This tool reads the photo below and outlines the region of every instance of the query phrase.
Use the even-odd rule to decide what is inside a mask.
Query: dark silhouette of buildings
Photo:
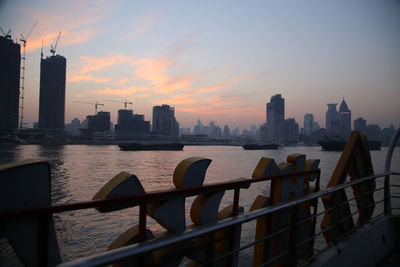
[[[153,134],[158,135],[163,135],[177,137],[179,136],[179,124],[176,120],[174,113],[175,109],[174,108],[164,104],[165,105],[158,106],[154,106],[153,109],[153,115],[152,130]]]
[[[9,36],[6,37],[0,36],[0,134],[8,133],[12,133],[17,130],[18,126],[19,102],[19,98],[20,90],[19,92],[20,80],[20,59],[21,61],[20,45],[12,41]]]
[[[355,131],[359,131],[361,134],[365,134],[366,130],[367,124],[366,120],[360,117],[355,120],[354,121],[354,129]]]
[[[150,122],[144,120],[144,115],[137,114],[133,114],[133,110],[129,109],[122,109],[118,111],[118,122],[115,126],[115,134],[119,137],[135,137],[142,136],[150,134]]]
[[[344,99],[343,99],[340,105],[339,110],[339,133],[342,137],[347,139],[349,137],[351,130],[351,111],[348,107],[347,104]]]
[[[330,135],[338,135],[339,133],[339,115],[336,108],[337,104],[335,103],[333,104],[326,104],[328,105],[328,109],[326,113],[326,129]]]
[[[284,119],[285,115],[284,110],[285,112],[284,105],[284,98],[281,97],[281,94],[277,94],[272,96],[270,102],[266,104],[267,126],[267,140],[270,141],[279,140],[283,141],[285,136],[284,133]]]
[[[297,143],[299,140],[299,126],[297,122],[296,122],[294,118],[289,118],[284,121],[285,130],[284,131],[285,136],[284,141],[287,143]]]
[[[310,136],[314,131],[314,126],[315,122],[314,121],[314,117],[312,113],[306,113],[304,116],[304,134]]]
[[[64,132],[65,104],[65,96],[66,74],[66,58],[59,55],[54,55],[41,60],[40,83],[39,113],[39,128],[45,130],[50,130],[53,132]]]

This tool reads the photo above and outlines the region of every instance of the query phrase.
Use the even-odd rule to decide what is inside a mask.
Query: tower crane
[[[56,52],[56,48],[61,34],[61,30],[59,33],[55,44],[53,48],[53,45],[51,45],[51,47],[50,51],[54,56]]]
[[[5,38],[7,39],[11,39],[11,30],[8,30],[7,34],[0,26],[0,30]]]
[[[22,129],[24,124],[23,120],[24,102],[24,91],[25,71],[26,51],[26,44],[29,37],[35,27],[38,23],[38,21],[36,21],[26,36],[20,34],[21,38],[20,40],[23,44],[23,55],[21,59],[22,59],[22,64],[20,80],[20,93],[21,93],[20,97],[21,101],[20,110],[20,123],[19,128]]]
[[[72,102],[77,103],[90,104],[95,106],[95,115],[97,115],[97,112],[98,106],[104,106],[104,104],[100,103],[99,104],[96,100],[95,103],[88,102],[78,101],[74,101]]]
[[[133,103],[132,102],[128,102],[126,99],[124,101],[110,100],[105,100],[108,101],[115,102],[124,104],[124,108],[127,109],[127,105],[130,104],[128,105],[133,105]]]

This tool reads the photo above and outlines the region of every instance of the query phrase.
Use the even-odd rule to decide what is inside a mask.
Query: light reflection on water
[[[205,183],[218,182],[240,177],[250,177],[256,165],[261,157],[273,157],[277,163],[286,160],[287,155],[294,153],[304,153],[309,158],[316,158],[321,160],[320,167],[322,169],[321,188],[324,188],[340,156],[340,152],[324,152],[318,147],[284,147],[277,150],[267,150],[245,151],[241,147],[227,146],[185,146],[184,151],[120,151],[117,146],[95,146],[77,145],[55,146],[23,145],[24,146],[0,147],[0,163],[3,163],[30,158],[44,158],[50,162],[52,170],[52,198],[54,203],[65,203],[86,200],[90,200],[99,189],[109,180],[121,171],[125,171],[136,175],[141,181],[146,191],[173,188],[172,175],[177,164],[183,159],[194,156],[200,156],[213,159],[207,172]],[[93,209],[87,210],[61,213],[55,216],[57,235],[61,249],[63,260],[70,260],[104,251],[112,241],[129,227],[138,223],[138,208],[131,208],[121,211],[102,214]],[[253,184],[248,190],[241,190],[240,204],[247,212],[251,204],[257,195],[267,193],[268,183]],[[382,150],[371,152],[376,174],[383,172],[384,163],[387,147]],[[244,226],[243,232],[244,240],[251,241],[254,237],[254,223]],[[221,204],[222,208],[232,203],[232,192],[227,192]],[[157,225],[149,217],[147,226],[153,231],[160,231],[161,227]],[[186,200],[186,223],[191,224],[189,215],[190,205],[193,198]],[[392,161],[392,166],[400,167],[400,156],[397,150]]]

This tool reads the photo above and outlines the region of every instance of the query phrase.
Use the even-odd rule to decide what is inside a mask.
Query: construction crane
[[[132,102],[128,102],[125,98],[125,101],[110,100],[105,100],[108,101],[120,103],[123,103],[124,104],[124,108],[127,109],[127,106],[128,104],[133,105],[133,103]]]
[[[22,64],[20,80],[20,97],[21,101],[20,110],[20,123],[19,128],[22,129],[24,124],[23,120],[24,104],[24,91],[25,71],[26,51],[26,44],[29,37],[35,27],[38,23],[38,21],[36,21],[26,36],[24,36],[21,34],[20,33],[21,38],[20,40],[23,44],[23,51]]]
[[[50,51],[54,56],[56,52],[56,48],[61,34],[61,32],[59,32],[56,42],[54,46],[54,48],[52,44],[51,47]]]
[[[0,26],[0,30],[5,38],[7,39],[11,39],[11,30],[7,30],[9,31],[6,33],[5,32]]]
[[[98,106],[104,106],[104,104],[100,103],[99,104],[96,100],[95,103],[88,102],[78,101],[74,101],[72,102],[77,103],[90,104],[95,106],[95,115],[97,115],[97,112]]]

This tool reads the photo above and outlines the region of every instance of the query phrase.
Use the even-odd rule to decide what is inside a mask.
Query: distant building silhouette
[[[13,133],[18,127],[19,102],[20,82],[20,59],[21,61],[20,45],[14,42],[9,38],[0,36],[0,134],[5,133]]]
[[[60,55],[56,55],[41,59],[40,78],[39,116],[39,128],[45,130],[50,130],[60,132],[64,132],[65,104],[65,96],[66,74],[66,58]]]
[[[223,129],[223,137],[228,138],[226,137],[230,137],[231,133],[230,134],[230,129],[228,125],[225,125]]]
[[[359,131],[361,134],[365,134],[366,130],[367,124],[366,120],[360,117],[355,120],[354,121],[354,129],[355,131]]]
[[[284,140],[284,116],[285,118],[284,109],[284,98],[281,97],[281,94],[277,94],[272,96],[270,101],[266,107],[267,113],[266,111],[267,121],[267,141],[280,140]]]
[[[118,111],[118,122],[115,126],[115,134],[119,137],[136,137],[140,136],[149,135],[150,131],[150,122],[144,120],[144,115],[137,114],[133,114],[133,110],[129,109],[122,109]]]
[[[315,122],[314,123],[314,118],[313,114],[309,113],[306,113],[304,116],[304,134],[310,136],[314,130],[314,126]]]
[[[339,115],[336,108],[337,104],[336,103],[334,104],[326,104],[328,105],[328,109],[326,113],[326,129],[330,135],[338,135],[339,133]]]
[[[284,121],[285,130],[284,131],[285,136],[284,141],[288,143],[297,143],[299,140],[299,127],[294,118],[289,118]]]
[[[179,133],[179,124],[176,120],[174,113],[175,109],[174,108],[164,104],[165,105],[158,106],[154,106],[153,109],[153,113],[152,132],[157,135],[165,135],[169,136],[178,137]]]
[[[339,134],[343,137],[347,139],[349,137],[351,130],[351,111],[348,107],[347,104],[344,99],[343,99],[340,105],[339,110]]]

